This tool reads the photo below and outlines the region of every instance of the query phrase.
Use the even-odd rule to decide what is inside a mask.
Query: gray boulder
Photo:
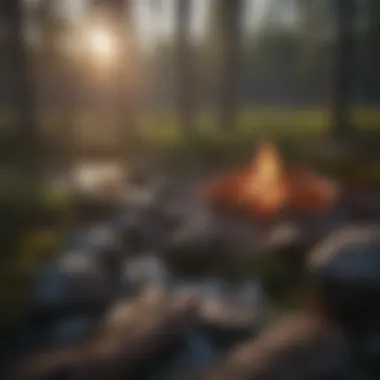
[[[380,309],[375,305],[380,294],[380,225],[370,225],[368,226],[350,226],[344,227],[334,232],[315,248],[308,259],[309,268],[317,283],[322,300],[330,313],[336,317],[342,322],[360,324],[365,321],[376,320],[380,314]]]
[[[47,332],[48,338],[48,342],[47,342],[49,346],[65,346],[65,345],[81,341],[87,338],[96,331],[98,324],[99,318],[95,316],[91,315],[74,315],[70,316],[67,316],[57,321],[51,325]]]
[[[138,255],[145,251],[158,249],[161,245],[167,231],[167,228],[159,212],[154,208],[150,208],[142,209],[138,207],[129,207],[113,221],[114,229],[119,235],[121,237],[124,249],[128,254],[130,256]]]
[[[89,226],[85,226],[79,230],[75,231],[68,236],[63,246],[63,250],[75,250],[90,253],[92,257],[101,260],[106,257],[120,255],[122,248],[122,240],[112,224],[108,224],[93,224]]]
[[[165,286],[169,284],[170,278],[168,271],[164,262],[160,256],[156,254],[147,254],[138,257],[125,260],[122,266],[122,275],[123,283],[138,291],[140,291],[146,287],[161,286]]]
[[[216,349],[220,351],[230,347],[238,342],[251,336],[257,331],[263,311],[260,286],[256,283],[252,281],[243,282],[239,284],[233,285],[216,277],[198,281],[177,282],[173,296],[178,297],[178,296],[187,297],[192,296],[199,299],[198,322],[201,332],[212,342]]]
[[[117,230],[115,230],[112,223],[103,223],[99,224],[94,224],[89,226],[85,226],[81,229],[71,234],[64,245],[63,250],[61,254],[63,257],[68,256],[66,252],[75,252],[77,257],[79,252],[81,257],[87,256],[89,261],[93,262],[108,278],[108,280],[116,285],[120,277],[120,267],[123,257],[125,254],[125,248],[122,243],[122,240]]]
[[[69,252],[65,254],[59,259],[47,262],[40,267],[36,274],[34,282],[31,290],[31,303],[33,312],[40,317],[53,318],[59,317],[64,313],[70,313],[80,311],[90,311],[102,309],[107,304],[110,297],[111,288],[106,275],[96,261],[80,251],[78,252]]]
[[[216,270],[220,270],[226,262],[227,255],[230,247],[218,223],[207,213],[196,213],[186,221],[182,227],[177,230],[169,241],[165,250],[170,263],[175,272],[190,275],[209,273]]]

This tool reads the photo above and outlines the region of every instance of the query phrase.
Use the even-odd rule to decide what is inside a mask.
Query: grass
[[[320,107],[299,107],[295,108],[289,107],[261,107],[259,108],[247,108],[240,111],[237,122],[237,126],[234,132],[239,134],[263,137],[282,136],[289,136],[309,134],[319,134],[328,132],[330,123],[328,109]],[[180,133],[175,115],[160,115],[157,119],[157,115],[144,115],[141,119],[142,128],[144,136],[161,140],[165,138],[172,140],[180,137]],[[362,130],[380,130],[380,107],[356,107],[351,110],[351,120],[353,125]],[[218,120],[216,112],[206,111],[202,111],[197,121],[198,128],[201,134],[215,134]]]
[[[355,180],[362,175],[362,169],[379,184],[380,160],[364,161],[362,155],[342,160],[335,157],[321,160],[326,150],[324,136],[328,135],[329,127],[329,114],[327,108],[317,107],[262,107],[242,109],[238,116],[236,129],[222,132],[218,127],[218,113],[211,110],[200,111],[197,121],[197,133],[191,136],[184,136],[178,124],[176,115],[167,111],[155,112],[142,110],[139,114],[136,123],[140,137],[137,151],[135,141],[128,142],[120,129],[121,121],[112,109],[102,110],[83,110],[71,116],[57,110],[51,110],[39,115],[41,128],[48,138],[50,149],[49,154],[54,162],[54,155],[59,153],[58,147],[65,137],[72,136],[64,131],[74,126],[74,136],[65,144],[83,146],[104,145],[113,149],[122,148],[128,151],[130,149],[144,156],[163,157],[163,161],[181,168],[192,166],[200,167],[220,165],[222,167],[247,162],[251,156],[255,145],[259,140],[270,139],[276,143],[287,160],[296,160],[312,164],[332,174],[342,174],[342,172],[359,173],[352,176]],[[378,107],[353,107],[351,111],[351,122],[355,129],[366,136],[362,143],[365,148],[370,146],[377,152],[380,145],[380,106]],[[2,110],[0,114],[0,125],[8,126],[15,117],[10,110]]]
[[[380,185],[378,174],[380,170],[379,162],[363,162],[362,156],[340,160],[335,157],[321,160],[326,150],[324,136],[328,135],[329,125],[329,114],[327,108],[317,107],[262,107],[242,109],[238,116],[237,126],[234,130],[222,131],[218,128],[218,113],[211,110],[201,111],[197,120],[197,133],[190,137],[184,135],[179,127],[176,115],[167,111],[155,112],[142,110],[139,114],[136,123],[140,137],[137,150],[135,141],[129,142],[120,130],[121,121],[112,109],[102,110],[83,110],[71,116],[57,110],[53,110],[40,114],[40,124],[48,139],[50,148],[49,157],[59,153],[60,149],[55,149],[71,134],[64,131],[74,125],[74,136],[65,145],[77,144],[79,148],[97,145],[106,146],[116,150],[121,147],[126,150],[131,150],[145,157],[150,156],[163,158],[164,163],[186,169],[188,166],[203,167],[218,165],[222,167],[248,161],[252,154],[256,142],[266,139],[274,140],[287,160],[305,161],[333,174],[339,174],[343,171],[353,173],[354,166],[359,175],[354,174],[354,178],[361,176],[360,170],[365,166],[365,172]],[[362,145],[375,147],[377,151],[380,144],[380,106],[378,107],[353,107],[351,111],[351,122],[355,129],[367,136]],[[0,125],[5,125],[13,119],[11,110],[3,110],[0,114]]]
[[[325,153],[325,141],[324,137],[328,136],[330,124],[328,110],[324,108],[277,108],[263,107],[242,110],[238,117],[236,129],[228,131],[222,131],[217,128],[217,122],[216,113],[202,111],[197,121],[197,133],[189,138],[181,133],[176,118],[172,115],[162,115],[158,118],[151,115],[144,115],[139,124],[145,151],[164,151],[168,150],[176,156],[182,163],[188,161],[197,161],[200,165],[212,161],[236,162],[246,161],[251,154],[255,143],[261,140],[269,139],[277,143],[283,153],[291,158],[313,159],[317,156]],[[363,144],[380,146],[380,112],[380,108],[362,107],[357,107],[351,110],[351,122],[357,132],[370,136]],[[378,131],[379,135],[375,140],[374,138]]]
[[[329,130],[329,118],[328,109],[321,107],[257,107],[255,108],[245,108],[240,111],[235,132],[245,134],[252,134],[260,136],[289,135],[311,133],[323,133]],[[78,135],[84,138],[94,135],[101,137],[111,134],[117,129],[118,117],[112,109],[101,110],[87,109],[79,111],[71,117],[68,117],[67,112],[58,109],[45,112],[39,114],[40,124],[45,131],[51,131],[57,128],[65,128],[64,122],[75,122]],[[139,130],[144,137],[162,141],[173,142],[181,136],[176,116],[173,112],[151,112],[143,110],[138,116]],[[353,107],[351,111],[352,124],[363,130],[378,130],[380,126],[380,106],[378,107]],[[202,110],[198,118],[197,123],[200,133],[214,133],[218,121],[217,113],[210,110]],[[18,119],[11,109],[1,109],[0,114],[0,126],[7,127]]]

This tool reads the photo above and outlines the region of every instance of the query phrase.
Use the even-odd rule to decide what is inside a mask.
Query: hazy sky
[[[155,0],[159,6],[155,12],[151,9],[152,0],[133,0],[136,24],[142,41],[148,46],[157,38],[164,38],[169,36],[173,33],[175,26],[175,4],[177,0]],[[294,19],[294,8],[290,7],[295,0],[245,0],[245,8],[243,14],[243,21],[246,28],[250,30],[259,29],[266,17],[271,6],[275,4],[275,9],[283,22],[291,23]],[[221,1],[219,0],[193,0],[192,30],[195,36],[200,36],[207,29],[209,17],[210,6],[213,1]],[[84,14],[85,5],[87,0],[59,0],[57,2],[61,12],[73,20],[80,21]],[[39,0],[24,0],[30,3],[36,2]]]
[[[169,36],[173,33],[175,26],[175,4],[177,0],[160,0],[162,5],[161,11],[158,12],[153,19],[150,4],[150,0],[135,0],[136,12],[138,20],[139,29],[144,39],[148,41],[157,36]],[[258,28],[266,15],[271,1],[279,2],[284,0],[245,0],[245,10],[243,13],[243,22],[247,28],[252,29]],[[212,3],[219,0],[193,0],[192,25],[192,30],[195,36],[201,36],[208,27],[209,15]]]
[[[152,15],[151,0],[134,0],[138,26],[142,39],[149,45],[154,38],[171,36],[175,28],[175,3],[179,0],[158,0],[161,5],[161,9]],[[246,29],[252,31],[258,30],[263,24],[270,11],[275,11],[278,21],[284,24],[291,25],[296,22],[296,13],[295,0],[244,0],[243,22]],[[212,3],[221,0],[193,0],[192,25],[192,30],[195,36],[201,36],[206,31],[209,24],[211,7]]]

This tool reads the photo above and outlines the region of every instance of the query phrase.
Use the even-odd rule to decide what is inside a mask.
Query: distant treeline
[[[243,106],[268,105],[323,105],[329,102],[331,57],[331,43],[325,41],[307,50],[291,33],[275,36],[269,36],[258,45],[246,40],[241,69],[240,101]],[[166,43],[151,56],[143,58],[145,74],[141,78],[138,96],[142,105],[160,107],[175,107],[176,79],[174,48],[170,43]],[[67,77],[45,77],[38,81],[39,101],[46,106],[68,105],[75,103],[83,106],[112,107],[114,96],[101,84],[92,83],[89,78],[78,78],[78,74],[73,72],[71,81],[67,81]],[[364,38],[356,41],[352,67],[351,99],[358,104],[380,104],[380,71],[374,51]],[[219,98],[219,77],[220,61],[206,44],[192,48],[197,67],[196,84],[197,99],[200,105],[216,105]],[[12,87],[10,78],[4,65],[1,73],[0,100],[1,106],[13,103]]]

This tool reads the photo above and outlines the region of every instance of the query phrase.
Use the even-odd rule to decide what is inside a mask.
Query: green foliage
[[[3,211],[4,222],[2,224],[2,250],[0,260],[1,265],[0,274],[0,306],[3,312],[1,323],[15,322],[24,316],[27,308],[27,294],[29,278],[41,261],[55,254],[72,215],[71,202],[69,194],[62,190],[38,186],[34,184],[24,182],[10,185],[2,189],[0,196],[0,204]]]
[[[12,257],[18,254],[17,250],[21,240],[31,231],[52,228],[59,231],[65,229],[73,216],[72,214],[70,194],[64,190],[45,186],[36,186],[30,183],[21,182],[19,183],[10,185],[3,188],[0,194],[0,203],[5,223],[2,226],[4,234],[4,240],[2,246],[3,251],[1,257],[1,261],[7,260]]]
[[[243,276],[259,278],[263,285],[265,291],[275,305],[288,306],[294,306],[295,302],[299,297],[302,292],[305,283],[304,260],[305,251],[304,253],[301,247],[289,246],[283,246],[274,249],[270,249],[260,253],[256,252],[246,258],[241,264],[241,268]]]

